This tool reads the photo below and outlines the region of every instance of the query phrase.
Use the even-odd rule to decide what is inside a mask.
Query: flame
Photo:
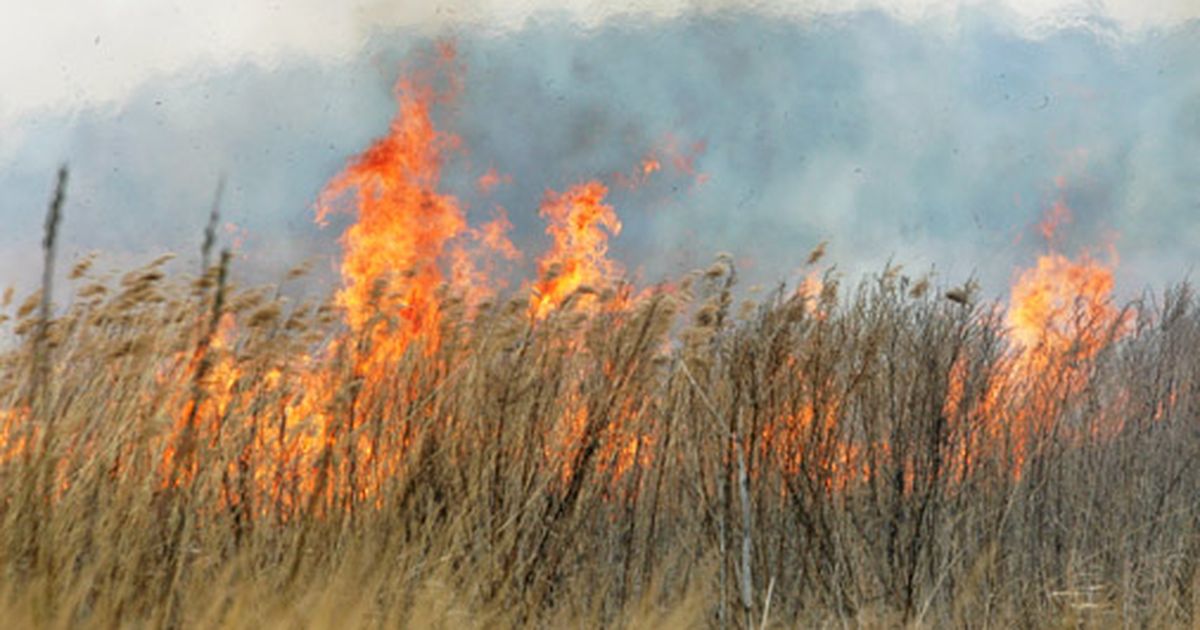
[[[227,415],[234,398],[234,388],[242,373],[231,354],[238,333],[233,313],[224,313],[217,322],[217,326],[207,347],[188,358],[181,381],[192,386],[175,390],[175,399],[171,405],[177,409],[172,435],[163,450],[160,468],[163,488],[183,486],[195,476],[197,463],[194,457],[194,448],[201,435],[218,431],[221,418]],[[159,374],[159,381],[165,385],[169,377],[167,373]],[[207,373],[200,374],[201,365],[208,362]],[[181,353],[176,360],[184,358]],[[176,446],[183,446],[183,452]]]
[[[1013,337],[1020,349],[1023,363],[1030,369],[1045,368],[1050,357],[1067,352],[1084,360],[1092,357],[1106,344],[1106,331],[1119,324],[1119,313],[1112,300],[1114,282],[1115,252],[1111,264],[1094,259],[1086,252],[1073,260],[1053,250],[1059,228],[1071,220],[1070,210],[1060,200],[1050,209],[1038,228],[1051,249],[1039,257],[1035,266],[1023,271],[1014,282],[1007,319]]]
[[[675,174],[688,177],[697,185],[704,183],[708,178],[707,174],[698,171],[696,165],[697,158],[705,152],[705,145],[703,141],[693,143],[686,147],[681,147],[678,139],[668,134],[658,141],[655,147],[646,153],[634,170],[629,173],[615,173],[613,177],[616,185],[623,188],[634,189],[647,183],[651,175],[663,171],[665,166],[670,166]]]
[[[821,300],[825,287],[823,275],[819,269],[813,269],[806,274],[796,289],[796,296],[803,301],[805,311],[811,316],[821,319],[825,319],[825,314],[821,309]]]
[[[1056,415],[1055,406],[1066,395],[1077,394],[1086,388],[1090,376],[1086,364],[1123,333],[1127,320],[1112,300],[1116,254],[1113,249],[1111,264],[1095,259],[1086,250],[1074,260],[1056,251],[1059,229],[1071,220],[1070,209],[1060,200],[1048,210],[1038,229],[1047,243],[1048,251],[1038,258],[1036,265],[1020,273],[1013,285],[1006,320],[1018,353],[1005,382],[996,381],[995,388],[1014,387],[1023,392],[1023,404],[1012,420],[1014,474],[1019,477],[1035,437],[1046,428],[1048,419]],[[985,400],[988,413],[999,413],[999,397],[990,391]]]
[[[603,202],[608,190],[606,186],[595,180],[574,186],[562,195],[549,191],[539,213],[550,222],[545,231],[554,240],[551,249],[538,260],[539,280],[534,284],[529,313],[536,319],[542,319],[571,295],[582,289],[593,289],[608,284],[619,272],[619,267],[606,257],[608,236],[620,234],[621,224],[613,208]]]
[[[513,227],[503,207],[496,206],[492,220],[484,224],[474,231],[474,235],[477,241],[489,251],[497,254],[506,260],[513,261],[521,259],[523,255],[514,245],[507,235]]]
[[[29,407],[7,409],[0,406],[0,462],[9,462],[28,452],[28,448],[32,441],[29,432],[30,428],[28,424],[29,412]]]
[[[1089,359],[1103,346],[1101,325],[1114,323],[1118,311],[1112,303],[1113,275],[1110,267],[1085,255],[1075,261],[1057,253],[1050,253],[1039,257],[1036,266],[1021,273],[1013,287],[1011,295],[1012,305],[1007,316],[1014,340],[1019,344],[1028,360],[1035,360],[1035,355],[1045,356],[1052,353],[1070,350]]]
[[[435,96],[430,86],[405,78],[397,84],[398,111],[387,136],[376,141],[325,188],[318,203],[317,220],[324,223],[337,209],[336,200],[353,190],[357,221],[346,230],[341,239],[344,249],[341,271],[345,286],[337,295],[354,332],[363,332],[377,312],[399,317],[399,330],[394,333],[373,332],[377,352],[385,356],[401,352],[414,340],[423,339],[429,352],[438,345],[439,305],[435,292],[444,280],[442,263],[452,241],[467,232],[466,217],[456,197],[438,192],[445,151],[457,145],[457,139],[434,128],[429,107]]]
[[[486,195],[491,194],[495,188],[502,184],[509,184],[513,181],[510,175],[500,175],[493,166],[477,179],[476,185],[480,193]]]
[[[1038,230],[1048,244],[1054,244],[1060,227],[1065,224],[1070,222],[1072,218],[1070,210],[1062,200],[1057,200],[1047,212],[1043,219],[1038,226]]]
[[[523,257],[507,236],[512,227],[503,208],[497,207],[492,220],[472,228],[460,200],[440,190],[446,152],[457,148],[459,140],[435,127],[431,110],[440,97],[422,77],[402,78],[396,85],[397,111],[387,134],[354,159],[323,189],[317,204],[317,221],[326,223],[335,212],[352,211],[355,220],[342,235],[341,287],[336,296],[351,333],[332,342],[326,353],[303,354],[290,366],[252,373],[237,359],[237,331],[232,314],[222,318],[204,356],[178,353],[161,372],[160,383],[198,384],[173,389],[167,404],[174,423],[155,444],[163,490],[190,482],[197,474],[199,463],[177,450],[187,434],[217,444],[222,438],[222,418],[237,416],[256,421],[248,400],[278,399],[271,426],[251,431],[254,442],[238,447],[245,457],[228,463],[231,479],[245,465],[257,495],[287,513],[311,495],[331,501],[334,491],[321,480],[336,474],[356,500],[370,500],[387,479],[402,475],[405,453],[420,438],[407,426],[367,431],[364,420],[344,400],[361,395],[369,402],[402,400],[407,411],[450,424],[430,403],[416,403],[418,385],[400,382],[384,366],[417,343],[430,357],[439,348],[446,289],[473,296],[498,283],[470,246],[471,242],[509,261]],[[1087,386],[1088,371],[1077,366],[1095,357],[1123,331],[1124,317],[1112,303],[1114,256],[1107,263],[1084,253],[1073,259],[1057,251],[1059,230],[1071,221],[1070,209],[1059,200],[1038,226],[1048,250],[1015,278],[1006,319],[1016,357],[982,385],[963,354],[950,363],[941,411],[947,422],[986,427],[985,434],[954,445],[946,474],[966,475],[985,448],[999,448],[1015,435],[1015,474],[1019,474],[1033,434],[1055,414],[1054,402]],[[854,399],[837,392],[848,391],[830,375],[809,374],[789,363],[785,378],[812,379],[799,398],[779,405],[753,434],[762,459],[772,458],[786,476],[812,476],[813,487],[841,492],[870,477],[872,458],[893,453],[886,437],[870,444],[843,424]],[[576,297],[586,303],[620,278],[621,266],[608,258],[608,241],[623,229],[602,182],[588,180],[560,193],[548,191],[540,209],[552,245],[536,262],[538,279],[529,285],[528,315],[537,322]],[[582,382],[571,382],[558,416],[559,426],[545,448],[546,460],[565,482],[578,472],[582,453],[599,453],[591,467],[615,481],[649,467],[668,448],[653,430],[652,414],[637,396],[604,405],[584,399]],[[836,282],[813,268],[795,290],[807,313],[821,326],[837,322]],[[18,432],[28,421],[29,409],[0,409],[0,461],[28,451],[34,434]],[[649,154],[637,167],[644,178],[668,165],[701,179],[694,162],[704,145],[682,150],[671,140],[659,158]],[[482,193],[512,180],[492,168],[476,181]],[[226,490],[221,505],[252,505],[251,492]],[[1171,411],[1176,390],[1153,410],[1155,419]],[[601,368],[606,383],[618,382],[611,360]],[[814,265],[825,249],[820,244],[807,263]],[[907,468],[904,488],[913,487],[913,468]],[[1014,405],[1006,395],[1014,391],[1023,397]],[[335,447],[343,450],[336,459],[327,456]],[[197,376],[202,358],[208,371]],[[571,350],[589,351],[581,342]]]
[[[701,184],[707,181],[708,175],[699,171],[696,164],[699,158],[707,150],[705,141],[699,141],[683,146],[680,140],[672,134],[668,134],[660,140],[657,150],[670,164],[675,171],[690,177],[697,184]],[[655,159],[656,171],[660,161]]]

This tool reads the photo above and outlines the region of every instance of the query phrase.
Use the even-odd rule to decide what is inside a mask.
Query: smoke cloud
[[[1126,292],[1183,278],[1200,252],[1200,40],[1200,24],[1181,11],[1143,20],[1136,33],[1112,15],[1055,22],[1055,28],[1031,29],[1019,10],[955,9],[952,27],[928,11],[862,11],[780,17],[778,11],[713,8],[689,12],[664,4],[651,20],[619,15],[588,19],[534,11],[501,29],[468,23],[434,30],[418,20],[385,19],[386,7],[364,8],[327,39],[328,54],[298,52],[219,63],[189,62],[82,104],[8,107],[11,132],[0,144],[1,283],[28,287],[36,275],[42,215],[58,162],[69,159],[73,169],[63,233],[67,255],[98,248],[114,266],[166,250],[179,251],[184,265],[198,260],[200,238],[217,179],[226,176],[224,241],[239,242],[241,272],[266,280],[307,257],[317,256],[326,270],[337,260],[339,225],[313,226],[313,203],[325,182],[385,128],[394,111],[393,81],[436,37],[453,36],[464,68],[464,93],[438,120],[464,140],[446,182],[481,220],[498,204],[509,211],[519,248],[535,253],[544,241],[536,209],[547,189],[560,190],[581,179],[631,172],[649,152],[689,154],[697,173],[666,166],[636,190],[614,185],[613,200],[626,228],[613,243],[613,255],[648,280],[679,274],[726,250],[734,253],[751,283],[789,279],[815,243],[828,239],[832,260],[848,273],[877,269],[891,257],[916,272],[935,266],[947,282],[975,273],[991,295],[1002,295],[1016,267],[1029,263],[1042,246],[1033,227],[1047,207],[1062,198],[1076,218],[1064,231],[1067,250],[1114,243],[1122,258],[1118,281]],[[490,167],[512,179],[485,196],[472,182]]]

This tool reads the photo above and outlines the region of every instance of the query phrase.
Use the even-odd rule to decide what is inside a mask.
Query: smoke
[[[464,139],[447,182],[480,220],[501,204],[514,222],[518,247],[536,253],[546,243],[536,209],[547,189],[561,190],[582,179],[632,172],[648,152],[693,151],[700,178],[669,165],[635,190],[615,185],[612,201],[625,225],[612,254],[647,280],[679,274],[726,250],[734,253],[751,283],[788,279],[816,242],[830,240],[830,258],[848,273],[877,269],[891,257],[917,273],[934,265],[947,283],[975,273],[991,296],[1003,294],[1017,266],[1027,264],[1041,247],[1033,225],[1058,198],[1073,209],[1075,222],[1063,229],[1068,249],[1114,242],[1121,255],[1120,285],[1130,290],[1184,277],[1200,246],[1200,66],[1200,21],[1114,39],[1111,28],[1084,22],[1032,36],[1006,14],[970,8],[954,13],[954,26],[876,11],[786,19],[769,12],[715,10],[650,20],[621,16],[585,23],[566,15],[538,14],[506,29],[457,25],[452,30],[465,70],[463,94],[438,120]],[[42,216],[57,162],[69,158],[73,175],[63,228],[65,252],[99,249],[114,266],[166,249],[181,252],[181,265],[198,261],[200,237],[218,177],[227,175],[224,240],[238,243],[241,272],[266,281],[311,255],[328,271],[337,259],[339,224],[321,230],[312,224],[313,204],[323,184],[386,127],[394,109],[392,82],[432,40],[427,27],[377,28],[351,55],[281,55],[271,63],[195,64],[143,81],[127,97],[77,110],[42,109],[23,114],[0,150],[1,282],[30,286]],[[485,196],[472,183],[490,167],[512,179]]]

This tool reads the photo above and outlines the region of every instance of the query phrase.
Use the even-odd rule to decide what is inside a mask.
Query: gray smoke
[[[536,210],[547,189],[560,190],[580,180],[632,172],[643,156],[672,138],[681,149],[704,143],[694,165],[707,178],[701,183],[669,166],[634,191],[614,185],[612,199],[626,227],[613,244],[613,255],[648,281],[676,275],[709,261],[716,251],[732,251],[751,283],[790,279],[815,243],[828,239],[832,260],[849,274],[878,270],[889,257],[917,272],[935,266],[946,283],[975,273],[990,295],[1002,295],[1017,267],[1030,264],[1042,247],[1033,225],[1059,197],[1072,208],[1076,220],[1064,230],[1067,253],[1114,238],[1121,257],[1119,280],[1126,292],[1183,278],[1200,252],[1200,48],[1200,21],[1127,39],[1107,36],[1093,29],[1062,29],[1033,40],[991,14],[966,11],[955,30],[902,22],[875,11],[801,22],[736,11],[645,23],[617,19],[586,29],[565,18],[540,18],[515,31],[454,30],[466,91],[437,119],[464,140],[446,179],[480,221],[501,204],[516,226],[514,241],[531,256],[546,242]],[[376,32],[353,59],[321,62],[295,57],[269,66],[201,67],[148,81],[121,104],[72,112],[44,112],[22,118],[20,143],[0,158],[0,283],[29,287],[35,277],[42,215],[58,161],[70,160],[73,178],[63,226],[64,252],[99,249],[117,267],[171,249],[189,266],[197,260],[207,211],[219,174],[228,177],[223,216],[238,226],[238,269],[255,280],[270,280],[304,258],[317,256],[326,271],[337,261],[339,222],[323,230],[312,225],[313,202],[326,181],[386,128],[394,110],[392,82],[431,41],[415,31]],[[486,197],[473,188],[473,180],[490,166],[513,179]]]

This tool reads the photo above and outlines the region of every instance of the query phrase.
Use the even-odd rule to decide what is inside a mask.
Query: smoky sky
[[[532,259],[546,243],[537,208],[545,193],[594,177],[608,182],[625,230],[612,241],[612,256],[647,281],[675,277],[729,250],[751,284],[791,279],[813,245],[827,239],[832,262],[849,274],[879,270],[889,258],[917,273],[934,267],[940,281],[955,282],[974,274],[990,295],[1002,295],[1014,272],[1045,248],[1033,226],[1057,199],[1074,212],[1059,247],[1069,254],[1111,243],[1120,254],[1119,283],[1129,291],[1185,279],[1200,251],[1200,21],[1120,39],[1090,28],[1062,29],[1031,39],[984,11],[965,11],[953,30],[868,12],[800,21],[730,11],[643,23],[622,18],[583,28],[564,17],[543,16],[509,32],[450,29],[462,69],[462,93],[435,115],[439,124],[462,139],[462,149],[451,153],[445,183],[479,223],[502,205],[515,225],[513,240]],[[213,68],[200,65],[147,81],[123,102],[77,111],[27,113],[0,161],[0,283],[29,287],[38,274],[41,221],[58,162],[68,161],[73,172],[63,228],[65,258],[96,249],[115,267],[168,251],[179,252],[179,265],[198,264],[202,231],[218,177],[225,175],[223,242],[236,244],[238,272],[263,281],[312,256],[326,272],[336,263],[342,216],[324,229],[312,224],[314,200],[346,161],[386,131],[395,110],[393,84],[435,43],[427,34],[391,29],[373,33],[357,55],[334,59],[302,57]],[[668,165],[634,190],[621,185],[613,174],[634,172],[643,156],[669,145],[693,154],[699,178]],[[473,181],[490,167],[512,179],[485,196]],[[531,274],[529,259],[515,273]]]

